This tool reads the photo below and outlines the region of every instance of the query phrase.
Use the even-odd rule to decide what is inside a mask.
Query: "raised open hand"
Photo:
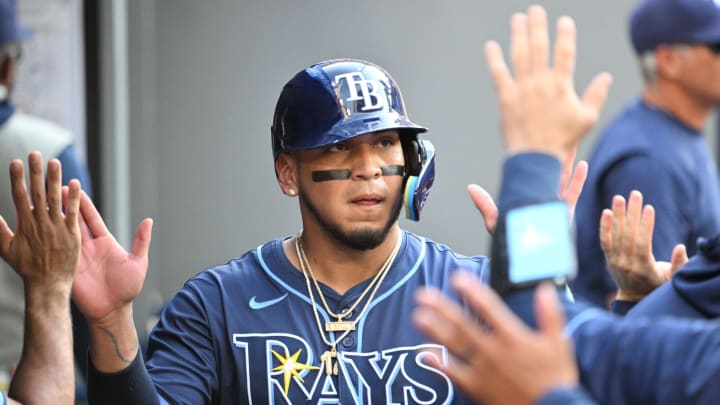
[[[514,14],[511,21],[511,55],[514,77],[510,73],[498,43],[491,41],[486,44],[486,59],[497,90],[501,113],[501,124],[507,151],[512,154],[529,150],[552,154],[563,160],[596,122],[612,78],[606,73],[600,74],[593,79],[580,99],[575,91],[573,83],[576,49],[576,32],[574,21],[569,17],[558,18],[556,39],[554,50],[554,64],[549,64],[549,41],[546,11],[540,6],[531,6],[526,13]]]
[[[639,301],[656,288],[671,278],[674,271],[681,267],[688,261],[685,246],[681,244],[677,245],[673,250],[670,263],[656,261],[652,251],[652,238],[655,216],[654,208],[650,205],[643,206],[643,195],[637,191],[632,191],[626,206],[625,199],[618,195],[613,198],[612,210],[605,209],[602,214],[599,228],[601,245],[605,255],[606,265],[608,270],[618,287],[616,299],[628,301]]]
[[[57,287],[63,288],[63,292],[67,294],[77,268],[80,251],[80,230],[78,224],[78,210],[81,190],[78,180],[71,181],[66,192],[65,214],[62,209],[62,175],[59,161],[53,159],[48,162],[47,193],[45,187],[45,178],[42,155],[38,152],[32,152],[28,158],[30,186],[30,198],[26,186],[23,163],[19,160],[13,161],[10,166],[10,173],[13,198],[17,213],[17,224],[15,232],[11,231],[6,222],[0,217],[0,254],[15,270],[23,279],[24,283],[34,291],[48,292]]]
[[[453,276],[452,283],[458,293],[480,317],[487,327],[483,327],[460,306],[436,290],[429,288],[419,290],[415,297],[418,307],[413,314],[415,325],[431,339],[447,347],[452,354],[450,364],[441,364],[438,357],[428,357],[427,362],[443,371],[464,391],[475,401],[487,404],[533,404],[545,393],[554,388],[574,386],[578,381],[578,373],[571,340],[563,334],[565,319],[553,287],[549,285],[540,286],[536,294],[535,305],[539,331],[532,331],[515,315],[489,287],[468,273],[459,272]]]
[[[577,162],[573,171],[573,164],[575,156],[575,150],[573,150],[564,161],[563,168],[563,172],[560,189],[559,196],[567,202],[570,212],[571,221],[574,215],[574,210],[586,180],[588,171],[588,163],[584,161]],[[487,232],[493,234],[497,221],[498,213],[498,209],[492,197],[488,191],[479,185],[474,184],[470,184],[467,189],[473,202],[483,218]]]
[[[141,222],[136,232],[130,254],[117,242],[106,226],[102,218],[88,196],[83,193],[80,202],[80,225],[82,237],[82,248],[79,268],[73,286],[73,300],[89,321],[102,321],[116,311],[128,305],[139,295],[147,272],[149,247],[151,238],[152,220],[147,218]],[[111,324],[115,320],[108,320]]]

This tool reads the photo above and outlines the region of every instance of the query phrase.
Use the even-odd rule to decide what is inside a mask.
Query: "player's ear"
[[[661,45],[655,50],[655,54],[657,74],[670,79],[673,79],[681,74],[680,65],[683,61],[684,54],[681,54],[687,50],[678,47],[666,45]]]
[[[296,161],[290,153],[284,152],[279,154],[275,162],[275,168],[279,185],[284,194],[292,197],[296,196],[298,192],[297,181]]]

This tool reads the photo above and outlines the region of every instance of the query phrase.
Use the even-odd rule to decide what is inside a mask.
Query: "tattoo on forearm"
[[[100,328],[100,330],[104,332],[111,340],[113,344],[114,349],[117,356],[123,363],[128,364],[132,363],[133,357],[129,358],[122,353],[118,340],[114,334],[110,330],[106,328]],[[138,342],[136,340],[135,346],[130,348],[130,353],[134,354],[137,350],[138,346]]]

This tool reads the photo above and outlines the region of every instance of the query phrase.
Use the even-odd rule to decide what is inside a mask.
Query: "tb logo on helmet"
[[[335,76],[334,82],[336,86],[342,86],[343,81],[347,84],[349,97],[345,100],[349,103],[351,102],[362,101],[361,108],[351,110],[367,112],[380,110],[384,108],[387,98],[384,91],[385,87],[381,82],[374,80],[366,80],[361,72],[351,72]]]

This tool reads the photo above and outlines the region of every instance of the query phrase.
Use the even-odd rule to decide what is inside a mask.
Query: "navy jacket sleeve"
[[[98,371],[88,358],[88,401],[92,404],[146,404],[150,405],[166,403],[157,396],[155,389],[143,363],[142,356],[140,352],[126,369],[115,373],[103,373]]]
[[[626,404],[639,403],[714,403],[720,396],[720,384],[715,383],[720,379],[720,326],[717,322],[662,319],[657,320],[643,319],[628,321],[602,310],[571,302],[560,295],[568,320],[565,332],[573,338],[582,386],[600,403]],[[500,198],[500,207],[508,207],[508,201],[538,201],[542,192],[536,188],[537,184],[545,184],[547,197],[557,189],[549,186],[559,171],[559,166],[554,173],[548,156],[533,163],[543,165],[532,173],[514,168],[527,168],[535,158],[522,153],[507,160],[503,170],[503,186]],[[534,325],[533,291],[521,290],[505,297],[507,303],[527,324]]]
[[[720,377],[720,322],[669,318],[655,319],[646,318],[629,321],[598,308],[579,303],[570,302],[563,295],[559,295],[567,317],[566,333],[573,339],[582,387],[599,403],[625,404],[646,403],[666,404],[687,403],[715,403],[716,398],[720,398],[720,385],[715,383]],[[533,291],[522,290],[506,296],[506,304],[528,324],[535,327]]]
[[[632,301],[614,300],[611,304],[611,311],[615,314],[622,316],[626,315],[630,311],[632,310],[637,303],[636,301]]]
[[[499,211],[503,213],[513,206],[537,202],[543,202],[558,198],[558,192],[560,184],[561,166],[559,160],[552,156],[538,153],[522,153],[511,156],[504,162],[499,201]]]
[[[599,403],[626,404],[644,403],[667,404],[690,403],[715,403],[720,396],[720,385],[716,383],[720,377],[720,324],[712,322],[670,319],[642,319],[631,321],[622,320],[595,309],[596,314],[572,318],[568,324],[575,347],[582,384]]]

